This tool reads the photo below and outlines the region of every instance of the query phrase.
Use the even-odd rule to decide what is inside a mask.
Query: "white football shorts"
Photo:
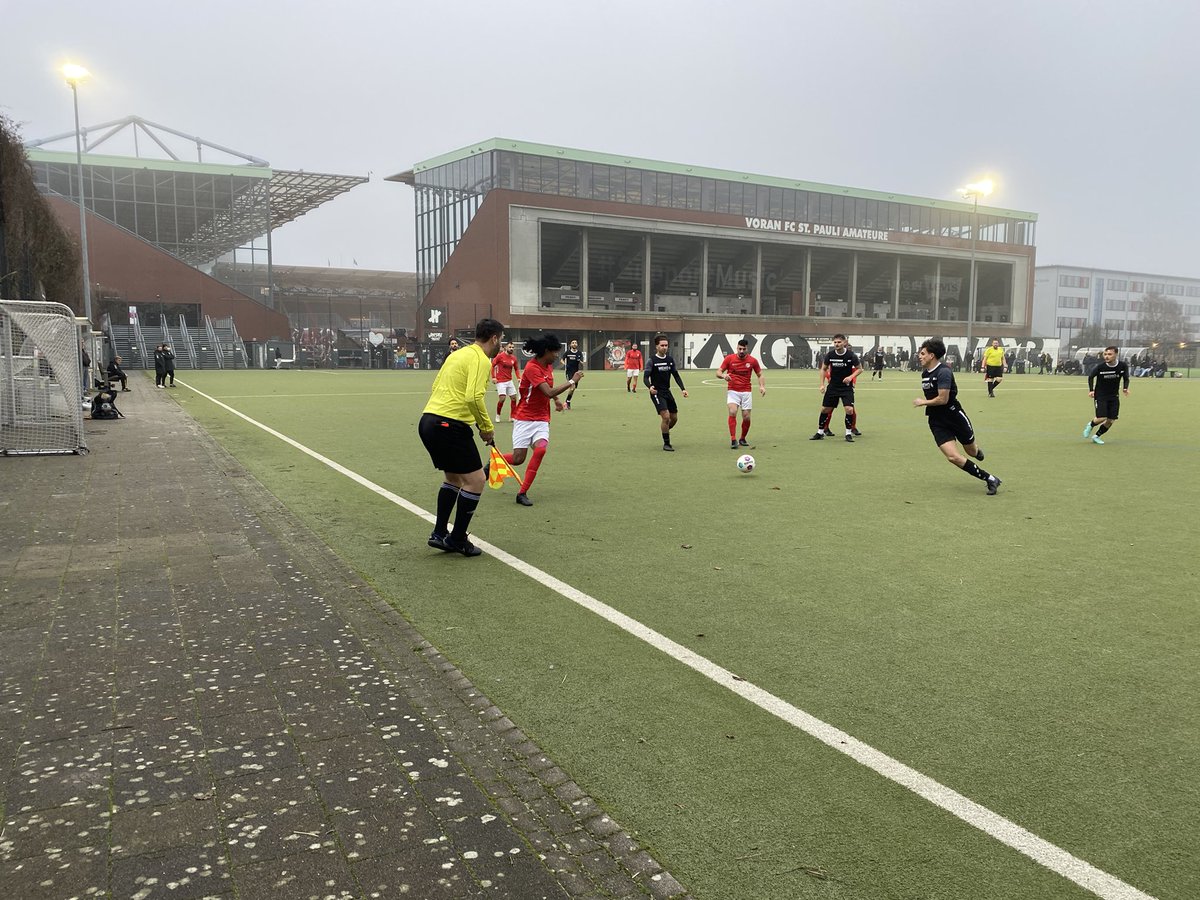
[[[742,392],[727,390],[727,404],[736,404],[739,409],[747,411],[752,410],[752,402],[753,392]]]
[[[499,396],[517,396],[517,388],[513,381],[497,382],[497,391]]]
[[[640,369],[628,369],[628,367],[625,371],[626,378],[636,378],[640,377],[641,371]]]
[[[549,421],[531,421],[515,420],[513,424],[512,441],[513,449],[528,448],[533,446],[540,440],[549,441]]]

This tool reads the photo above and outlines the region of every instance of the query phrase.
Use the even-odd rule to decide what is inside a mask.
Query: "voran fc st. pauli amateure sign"
[[[790,220],[745,216],[745,228],[756,230],[793,234],[876,241],[888,241],[891,233],[886,230],[817,224]]]

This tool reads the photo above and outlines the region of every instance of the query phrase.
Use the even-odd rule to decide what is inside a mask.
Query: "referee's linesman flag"
[[[518,474],[493,445],[490,449],[490,462],[488,474],[488,485],[493,489],[500,489],[507,477],[518,478]]]

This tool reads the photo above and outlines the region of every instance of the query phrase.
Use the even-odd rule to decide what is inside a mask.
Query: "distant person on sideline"
[[[728,354],[721,363],[718,370],[718,376],[727,382],[727,396],[728,426],[732,449],[750,446],[746,438],[750,429],[753,393],[751,383],[751,373],[757,376],[760,394],[765,396],[765,385],[761,366],[758,360],[748,352],[748,341],[744,338],[738,341],[736,353]],[[741,413],[741,435],[739,440],[736,433],[738,409]]]
[[[498,396],[498,403],[496,409],[497,422],[500,420],[506,396],[510,399],[510,410],[509,421],[512,422],[518,399],[516,383],[514,381],[514,372],[519,372],[519,363],[513,352],[515,345],[510,341],[505,343],[503,349],[494,358],[492,368],[492,380],[496,384]]]
[[[945,343],[939,339],[929,339],[922,343],[916,356],[922,370],[922,389],[924,396],[913,400],[913,407],[924,407],[929,428],[939,449],[949,462],[971,475],[985,482],[988,495],[995,495],[1001,483],[999,478],[986,472],[957,450],[960,443],[966,454],[979,461],[984,459],[984,452],[978,447],[971,422],[957,401],[957,389],[953,373],[943,360],[946,354]]]
[[[127,385],[128,377],[121,365],[123,359],[121,356],[117,356],[109,362],[106,371],[106,378],[111,382],[120,380],[122,392],[129,392]]]
[[[995,398],[994,389],[998,387],[1009,367],[1005,352],[1001,346],[999,339],[993,338],[989,347],[983,351],[982,362],[982,369],[985,374],[985,380],[989,398]]]
[[[637,343],[631,340],[630,345],[626,352],[624,360],[625,373],[627,382],[627,392],[636,393],[637,385],[641,375],[644,362],[642,354]]]
[[[1118,350],[1114,345],[1104,348],[1101,363],[1088,376],[1089,395],[1094,401],[1094,416],[1083,431],[1083,437],[1090,437],[1093,443],[1100,445],[1105,443],[1101,436],[1108,432],[1119,416],[1120,408],[1120,393],[1129,396],[1130,373],[1127,363],[1118,359]]]
[[[444,473],[444,480],[438,493],[434,528],[428,540],[429,547],[470,557],[480,555],[482,551],[468,539],[468,530],[486,481],[482,460],[471,434],[471,424],[475,425],[484,444],[494,444],[494,428],[487,412],[485,397],[491,370],[491,360],[498,352],[503,334],[503,325],[495,319],[485,318],[477,323],[475,341],[461,352],[447,357],[433,383],[430,397],[419,423],[419,435],[435,467]],[[449,531],[449,518],[456,511],[454,529]]]
[[[584,373],[580,371],[575,372],[572,379],[555,389],[553,370],[562,349],[562,342],[553,333],[526,340],[523,350],[532,356],[522,372],[517,406],[514,414],[513,437],[513,452],[503,457],[512,465],[523,464],[531,447],[532,457],[525,471],[515,502],[526,507],[534,505],[527,495],[549,447],[550,400],[553,399],[557,411],[563,411],[564,407],[558,396],[575,388]]]
[[[643,376],[643,380],[648,389],[655,408],[660,417],[660,426],[663,443],[663,450],[672,452],[676,449],[671,445],[670,432],[678,422],[678,407],[671,390],[672,377],[680,388],[684,398],[688,398],[688,393],[678,372],[675,361],[668,353],[669,341],[666,335],[659,334],[654,337],[655,354],[650,359]]]

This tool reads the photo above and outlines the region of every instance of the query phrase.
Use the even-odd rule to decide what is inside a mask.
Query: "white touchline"
[[[751,683],[585,593],[474,535],[474,542],[498,560],[593,613],[823,743],[890,780],[905,787],[926,800],[1105,900],[1150,900],[1154,898],[925,775]],[[436,519],[431,513],[283,434],[181,381],[183,386],[252,425],[277,438],[382,497],[432,524]]]

